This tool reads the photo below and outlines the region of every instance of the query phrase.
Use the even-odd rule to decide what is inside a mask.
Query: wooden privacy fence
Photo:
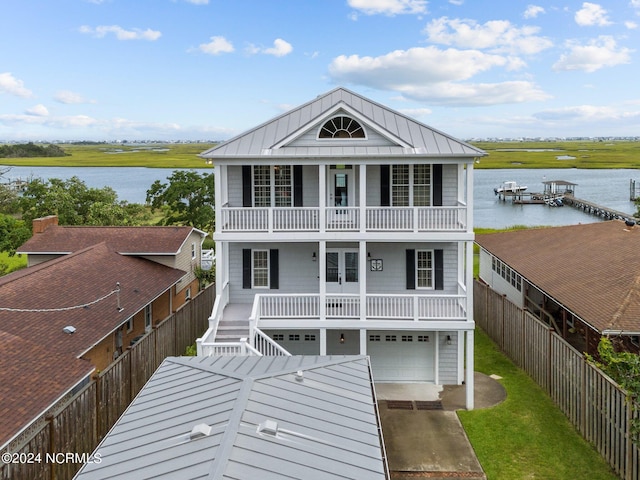
[[[40,420],[41,425],[17,445],[11,445],[0,453],[0,480],[70,480],[80,468],[161,363],[166,357],[183,355],[187,346],[191,345],[208,327],[208,321],[215,297],[215,286],[209,286],[123,353],[114,363],[94,377],[91,382],[53,413]],[[10,455],[14,460],[8,465],[5,461],[5,455]]]
[[[474,287],[474,317],[476,322],[518,366],[528,373],[551,397],[585,439],[592,443],[619,476],[626,480],[640,480],[640,452],[638,444],[633,442],[630,435],[631,420],[639,417],[626,398],[625,392],[603,372],[587,362],[582,354],[574,349],[549,327],[527,311],[523,310],[483,283],[476,281]]]

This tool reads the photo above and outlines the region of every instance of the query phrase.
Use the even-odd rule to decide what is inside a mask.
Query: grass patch
[[[10,256],[8,252],[0,251],[0,272],[4,272],[5,275],[19,269],[27,267],[27,259],[26,255],[18,255]]]
[[[5,158],[0,159],[0,164],[18,166],[94,167],[139,167],[162,168],[212,168],[212,165],[208,165],[197,155],[214,145],[201,143],[187,144],[148,144],[140,145],[118,144],[79,145],[65,144],[61,146],[68,155],[64,157]]]
[[[458,414],[472,445],[489,480],[539,479],[552,480],[572,480],[579,478],[614,480],[618,478],[594,448],[581,437],[549,397],[525,372],[514,365],[480,329],[476,329],[475,340],[475,370],[487,374],[496,374],[502,377],[500,381],[507,390],[507,399],[501,404],[491,408],[471,411],[459,411]]]
[[[503,168],[515,169],[522,168],[572,168],[593,169],[640,168],[640,142],[626,141],[594,141],[586,140],[559,142],[548,141],[536,142],[473,142],[473,145],[486,151],[488,156],[482,157],[475,167],[488,169]]]

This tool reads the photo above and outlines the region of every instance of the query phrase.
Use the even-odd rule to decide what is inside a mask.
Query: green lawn
[[[507,399],[501,404],[492,408],[458,412],[470,441],[489,480],[543,479],[548,480],[602,479],[614,480],[618,478],[594,448],[582,438],[548,396],[525,372],[514,365],[480,329],[476,329],[475,342],[475,370],[483,373],[499,375],[507,393]]]
[[[0,275],[8,273],[23,268],[27,266],[27,257],[24,255],[17,255],[11,256],[6,252],[0,250]],[[6,268],[6,271],[3,269]]]

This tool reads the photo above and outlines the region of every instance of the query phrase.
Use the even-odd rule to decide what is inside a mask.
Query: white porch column
[[[359,206],[360,228],[360,232],[366,232],[366,176],[367,170],[365,164],[361,164],[359,167]]]
[[[225,271],[226,273],[225,263],[227,260],[227,256],[225,251],[224,253],[224,243],[220,241],[215,241],[215,272],[216,292],[216,296],[219,297],[222,293],[223,286],[225,281]]]
[[[474,410],[474,330],[470,330],[466,332],[466,378],[465,382],[466,404],[467,410]]]
[[[359,273],[358,271],[360,304],[360,320],[365,321],[367,316],[367,300],[366,296],[367,290],[367,284],[366,280],[367,274],[367,241],[359,241],[359,260],[358,265]]]
[[[221,232],[222,228],[223,220],[222,214],[223,198],[223,192],[225,188],[223,185],[223,177],[227,176],[222,174],[224,173],[221,166],[214,166],[214,184],[215,188],[214,197],[215,206],[214,204],[215,218],[216,219],[215,226],[215,232]],[[216,252],[220,252],[219,251],[216,247]],[[226,177],[224,180],[226,181]],[[217,241],[216,246],[217,248]]]
[[[473,269],[474,262],[473,253],[473,248],[474,242],[472,241],[465,242],[466,254],[466,270],[465,274],[466,300],[466,317],[468,321],[472,321],[474,317],[473,312],[473,292],[474,288]]]
[[[321,321],[326,320],[326,241],[322,240],[318,244],[318,258],[319,280],[319,315]],[[324,344],[326,349],[326,330],[325,333],[325,341],[320,344]],[[321,330],[321,336],[323,331]]]
[[[320,350],[319,355],[324,356],[327,354],[327,346],[326,329],[322,327],[319,331]]]
[[[326,230],[326,208],[327,188],[326,173],[327,166],[322,164],[318,166],[318,170],[319,188],[318,187],[319,197],[318,201],[319,207],[319,214],[318,218],[319,224],[319,231],[323,234]]]
[[[473,196],[474,172],[474,163],[470,163],[466,165],[466,212],[467,232],[473,232],[473,224],[474,220],[473,216],[474,206]]]
[[[366,355],[367,353],[367,333],[366,329],[362,328],[359,333],[360,333],[360,354],[362,355]]]

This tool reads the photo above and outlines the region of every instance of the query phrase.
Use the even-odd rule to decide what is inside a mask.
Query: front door
[[[359,254],[358,250],[350,249],[340,248],[338,249],[327,249],[326,254],[326,289],[327,293],[335,293],[354,294],[359,292],[359,273],[358,262]]]
[[[346,207],[351,206],[353,202],[350,196],[352,193],[353,174],[351,169],[338,169],[330,168],[328,192],[329,193],[328,206],[333,207]]]

